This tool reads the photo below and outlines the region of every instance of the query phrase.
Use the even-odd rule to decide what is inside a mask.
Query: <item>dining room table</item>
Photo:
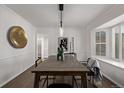
[[[32,70],[32,73],[34,73],[34,88],[38,88],[39,87],[40,77],[43,76],[80,76],[81,78],[81,87],[87,88],[87,74],[89,73],[89,69],[86,66],[82,65],[82,63],[78,61],[76,57],[71,55],[66,55],[65,54],[64,59],[63,61],[58,61],[56,56],[49,56],[48,59],[43,62],[37,66],[37,67]]]

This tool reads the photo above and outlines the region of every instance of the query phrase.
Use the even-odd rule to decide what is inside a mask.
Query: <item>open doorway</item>
[[[38,34],[37,37],[37,42],[36,46],[37,44],[36,49],[36,58],[41,58],[42,60],[43,61],[48,58],[48,40],[47,36],[44,36],[40,34]]]

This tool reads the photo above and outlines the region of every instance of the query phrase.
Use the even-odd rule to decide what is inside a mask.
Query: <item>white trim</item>
[[[112,27],[112,58],[118,61],[122,61],[123,60],[122,57],[122,33],[123,29],[122,28],[124,27],[122,27],[124,23],[120,23],[117,25]],[[115,58],[115,35],[116,31],[119,33],[119,58]],[[118,30],[116,30],[116,29],[117,29]]]
[[[19,73],[15,75],[3,83],[1,84],[0,85],[1,88],[6,84],[21,74],[29,68],[35,64],[36,63],[34,63],[30,65],[25,69]]]
[[[94,40],[95,42],[94,46],[95,44],[94,51],[95,49],[94,54],[95,56],[96,54],[96,45],[99,44],[102,45],[100,44],[105,44],[105,56],[109,55],[107,53],[108,46],[107,48],[107,31],[109,30],[105,29],[96,29],[94,35]],[[101,32],[104,32],[105,34],[105,42],[101,42]],[[100,34],[100,42],[98,43],[96,41],[96,33],[99,32]],[[101,53],[101,45],[100,48],[100,55],[96,55],[98,56],[102,56]]]
[[[109,76],[102,72],[103,76],[104,76],[111,81],[117,85],[122,88],[124,88],[124,86],[118,83],[111,78]]]
[[[108,58],[99,57],[97,56],[93,56],[93,58],[94,58],[105,63],[112,65],[119,68],[124,70],[124,63],[123,62],[119,62]]]

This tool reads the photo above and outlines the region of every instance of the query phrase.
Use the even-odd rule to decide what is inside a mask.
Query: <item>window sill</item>
[[[94,56],[92,57],[98,60],[109,64],[115,66],[119,68],[124,69],[124,62],[116,61],[108,58],[102,57]]]

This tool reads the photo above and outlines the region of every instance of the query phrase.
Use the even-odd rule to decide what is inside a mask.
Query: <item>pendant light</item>
[[[63,29],[63,22],[62,18],[64,6],[63,4],[59,4],[60,17],[60,30],[59,28],[60,37],[63,37],[64,32]]]

